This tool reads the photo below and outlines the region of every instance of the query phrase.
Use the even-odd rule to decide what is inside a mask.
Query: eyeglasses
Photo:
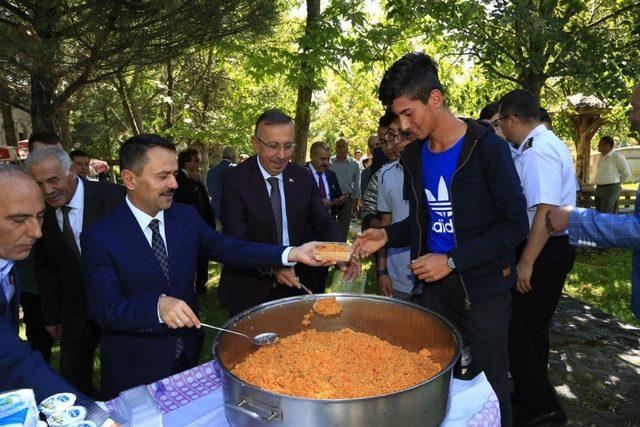
[[[384,135],[385,137],[385,142],[388,144],[392,144],[396,142],[394,141],[407,140],[411,138],[411,133],[402,131],[398,133],[393,132],[392,130],[388,130],[386,134]]]
[[[507,118],[510,117],[518,117],[517,115],[513,114],[508,114],[503,116],[502,116],[497,119],[493,121],[489,122],[492,126],[497,127],[501,127],[502,125],[502,121]]]
[[[292,151],[295,147],[295,143],[291,142],[286,143],[281,145],[276,142],[266,142],[261,139],[256,135],[254,135],[257,140],[270,150],[275,151],[279,151],[282,149],[286,152],[288,152]]]

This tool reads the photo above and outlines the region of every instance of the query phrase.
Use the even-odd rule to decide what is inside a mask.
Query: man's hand
[[[279,268],[274,270],[274,275],[275,279],[278,283],[283,284],[290,287],[300,288],[299,278],[297,277],[293,268]]]
[[[288,256],[288,262],[300,262],[313,267],[318,267],[331,266],[337,264],[333,261],[319,261],[315,259],[314,248],[317,244],[317,242],[309,242],[297,247],[293,247]]]
[[[546,220],[546,227],[550,233],[555,232],[559,232],[568,229],[569,216],[574,207],[568,205],[567,206],[553,207],[547,212],[545,220]]]
[[[56,325],[46,326],[44,327],[54,340],[60,340],[61,338],[62,332],[62,328],[60,324]]]
[[[352,247],[354,256],[357,258],[364,258],[374,253],[384,246],[388,241],[387,233],[385,229],[376,229],[370,228],[358,235]]]
[[[331,200],[324,198],[323,197],[322,202],[325,208],[329,209],[330,208],[333,206],[333,202]]]
[[[382,296],[393,297],[392,284],[390,277],[386,274],[383,274],[377,278],[377,282],[379,294],[384,295]]]
[[[533,268],[532,264],[521,259],[517,265],[517,272],[518,280],[516,284],[516,288],[517,292],[524,294],[529,292],[532,290],[531,281],[531,277]]]
[[[359,199],[355,199],[353,204],[352,205],[352,216],[358,217],[359,210],[362,203],[362,198],[357,198]]]
[[[336,265],[343,271],[343,281],[351,281],[357,278],[360,274],[361,270],[361,266],[360,262],[352,258],[349,262],[340,262]]]
[[[348,195],[343,195],[338,198],[334,199],[333,198],[332,204],[335,206],[340,206],[344,205]]]
[[[441,279],[447,276],[452,270],[447,263],[447,255],[441,254],[429,253],[418,258],[412,261],[409,266],[415,276],[426,282],[433,282]]]
[[[193,327],[200,328],[200,322],[199,320],[187,303],[182,300],[172,297],[162,295],[158,301],[158,310],[161,320],[172,329],[176,329],[184,327]]]

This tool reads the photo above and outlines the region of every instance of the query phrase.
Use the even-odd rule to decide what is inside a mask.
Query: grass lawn
[[[602,250],[585,249],[579,248],[574,267],[567,280],[564,293],[595,306],[607,313],[629,323],[640,326],[640,320],[635,317],[630,309],[631,287],[630,281],[631,259],[631,252],[618,249]],[[216,286],[219,281],[220,271],[216,263],[211,262],[209,271],[210,279],[207,285],[208,289],[207,293],[199,298],[200,314],[200,320],[220,327],[228,317],[228,312],[221,307],[216,297]],[[216,332],[205,328],[205,340],[202,352],[200,356],[200,364],[213,359],[212,346]],[[365,293],[377,293],[371,261],[363,263],[363,269],[367,275],[367,279]],[[95,361],[94,384],[99,387],[99,373],[100,361],[97,352]],[[52,356],[52,364],[57,370],[59,363],[59,348],[57,344],[53,349]],[[25,339],[24,325],[20,325],[20,336]]]

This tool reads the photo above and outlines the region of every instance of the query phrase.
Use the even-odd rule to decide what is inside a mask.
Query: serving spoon
[[[238,335],[242,336],[252,341],[254,345],[259,346],[263,346],[272,344],[279,340],[279,335],[275,333],[271,332],[262,333],[255,336],[251,337],[245,334],[231,330],[218,327],[207,324],[200,322],[201,326]]]
[[[313,298],[315,303],[319,302],[318,301],[317,297],[314,294],[310,289],[301,283],[299,283],[303,290],[304,290]]]

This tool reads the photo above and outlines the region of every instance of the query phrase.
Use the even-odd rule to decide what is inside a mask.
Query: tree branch
[[[629,10],[638,7],[640,7],[640,1],[635,1],[637,2],[632,3],[613,12],[599,19],[594,22],[590,23],[587,27],[590,28],[594,27],[610,19],[628,11]]]
[[[31,17],[19,8],[5,0],[0,0],[0,5],[27,22],[30,22]]]

